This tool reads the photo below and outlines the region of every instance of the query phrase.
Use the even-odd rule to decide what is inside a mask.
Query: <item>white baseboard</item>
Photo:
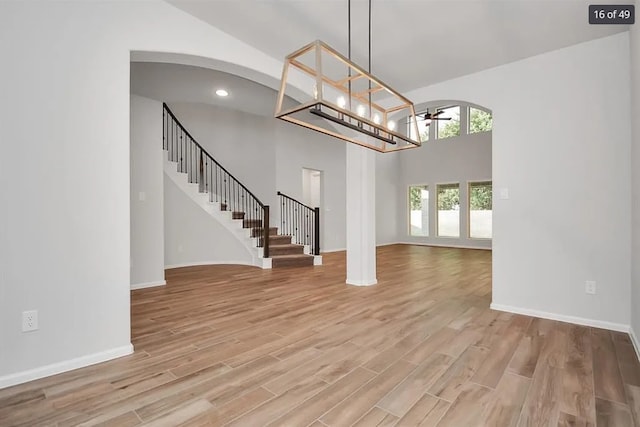
[[[346,251],[346,248],[335,248],[333,249],[325,249],[321,250],[321,254],[324,253],[328,253],[337,252]]]
[[[148,282],[135,284],[131,284],[130,289],[133,290],[142,289],[166,285],[166,280],[163,280],[159,282]]]
[[[490,309],[535,317],[536,317],[570,323],[578,325],[587,326],[610,330],[621,332],[629,333],[630,327],[627,325],[578,317],[559,314],[524,308],[492,303],[491,302]]]
[[[128,355],[132,354],[134,350],[133,345],[129,344],[124,346],[84,356],[69,360],[48,365],[37,368],[0,377],[0,389],[65,372],[92,365]]]
[[[237,265],[256,266],[250,262],[242,261],[199,261],[197,262],[192,262],[173,264],[164,266],[164,270],[169,269],[187,267],[197,266],[212,265]]]
[[[373,283],[372,283],[368,281],[355,281],[347,279],[346,282],[346,284],[356,286],[364,286],[362,287],[375,285],[378,283],[377,280],[374,280]]]
[[[629,329],[629,333],[630,337],[635,349],[636,355],[639,361],[640,361],[640,342],[632,326]]]
[[[467,245],[453,244],[426,243],[420,242],[408,242],[398,242],[397,244],[413,245],[420,246],[430,246],[435,247],[452,248],[467,249],[480,250],[484,250],[491,251],[493,247],[483,247]]]

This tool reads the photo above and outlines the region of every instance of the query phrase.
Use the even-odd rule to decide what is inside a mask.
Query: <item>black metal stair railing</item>
[[[168,151],[169,160],[177,163],[178,172],[187,174],[189,182],[199,184],[199,192],[208,193],[210,202],[219,202],[222,210],[232,211],[233,218],[243,219],[243,227],[252,229],[252,237],[257,237],[257,246],[263,248],[263,254],[265,258],[269,257],[269,206],[264,204],[250,191],[213,158],[189,133],[181,124],[167,105],[163,103],[163,149]]]
[[[320,255],[320,210],[318,207],[312,208],[278,191],[280,210],[280,235],[292,235],[292,243],[304,245],[308,245],[313,255]]]

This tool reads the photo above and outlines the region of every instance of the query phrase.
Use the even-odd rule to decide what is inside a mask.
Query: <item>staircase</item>
[[[277,227],[268,227],[266,234],[264,224],[269,224],[270,212],[269,206],[264,204],[202,148],[179,122],[167,105],[163,103],[163,147],[165,151],[164,173],[198,205],[234,234],[252,256],[252,264],[264,268],[295,267],[322,265],[322,259],[317,248],[313,249],[308,244],[292,243],[292,235],[279,235]],[[315,255],[309,255],[312,250]]]
[[[278,227],[269,227],[269,256],[271,259],[271,264],[272,268],[285,267],[299,267],[306,266],[321,265],[321,256],[316,257],[309,254],[309,249],[304,245],[292,243],[292,236],[278,234]],[[249,234],[253,237],[261,236],[264,231],[261,221],[244,220],[245,213],[240,211],[235,211],[231,213],[234,220],[243,220],[243,228],[251,230]]]

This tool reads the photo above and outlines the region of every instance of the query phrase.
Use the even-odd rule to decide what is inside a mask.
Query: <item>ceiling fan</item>
[[[444,113],[444,110],[438,110],[434,113],[430,113],[428,109],[425,113],[419,114],[416,115],[417,118],[423,120],[427,121],[428,120],[451,120],[451,117],[439,117],[440,114]]]

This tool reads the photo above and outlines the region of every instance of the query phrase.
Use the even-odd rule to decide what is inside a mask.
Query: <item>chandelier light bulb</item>
[[[377,114],[374,114],[373,118],[373,122],[376,124],[380,124],[381,123],[381,119],[379,114],[375,113]]]
[[[313,90],[313,98],[317,100],[318,98],[318,89],[317,85],[318,84],[314,85]]]
[[[338,107],[342,108],[344,109],[346,105],[346,99],[342,96],[341,96],[337,98],[337,103]]]
[[[394,131],[396,127],[396,122],[392,120],[389,120],[387,123],[387,128],[392,131]]]
[[[357,108],[357,115],[364,118],[366,110],[364,105],[360,104],[359,104]]]

